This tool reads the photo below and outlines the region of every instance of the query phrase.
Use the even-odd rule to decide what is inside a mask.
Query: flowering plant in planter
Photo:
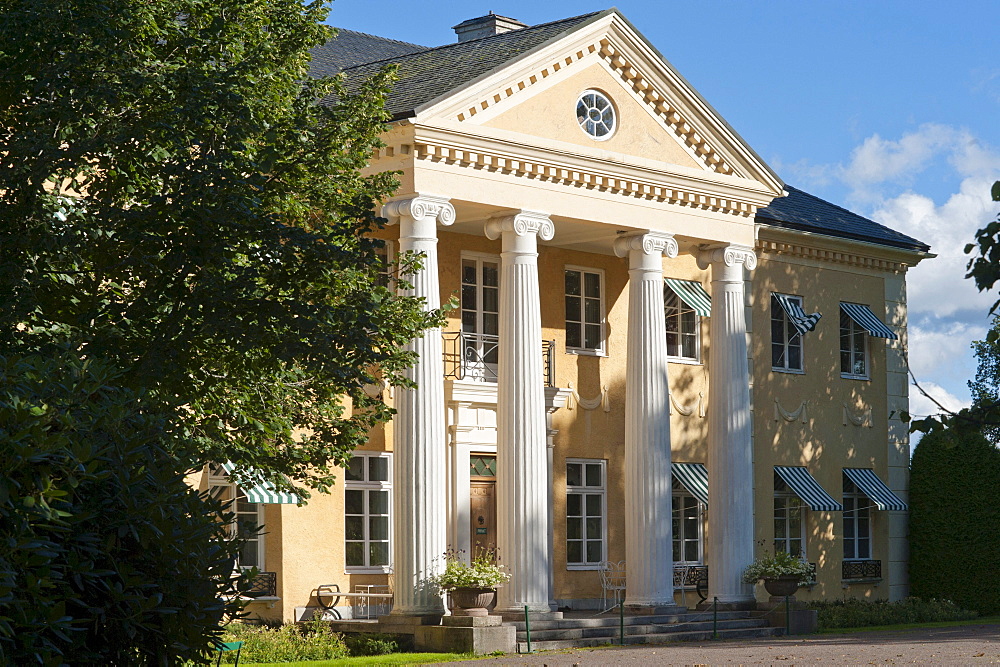
[[[501,586],[510,579],[511,575],[503,570],[503,566],[499,565],[497,551],[493,548],[479,550],[470,563],[466,563],[463,559],[464,550],[449,549],[443,555],[445,562],[445,567],[443,571],[431,578],[432,582],[444,591],[452,591],[460,588],[483,589],[494,589]]]
[[[784,551],[778,551],[774,555],[764,554],[758,558],[744,570],[742,579],[744,583],[755,584],[758,580],[785,577],[796,577],[798,582],[804,582],[808,580],[811,574],[811,564]]]

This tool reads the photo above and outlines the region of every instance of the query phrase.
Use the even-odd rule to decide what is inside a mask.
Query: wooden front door
[[[471,551],[470,558],[485,550],[496,548],[496,514],[495,481],[491,480],[487,481],[475,480],[470,482]]]

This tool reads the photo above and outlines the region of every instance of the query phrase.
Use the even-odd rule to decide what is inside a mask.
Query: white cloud
[[[970,348],[972,341],[984,339],[987,330],[985,326],[977,326],[957,321],[937,321],[924,319],[919,325],[911,324],[908,330],[908,347],[910,368],[918,380],[934,377],[943,377],[957,371],[955,379],[960,382],[971,378],[968,366],[958,362],[968,360],[972,375],[976,371]]]
[[[920,382],[920,387],[947,410],[953,412],[970,406],[971,402],[957,397],[935,383],[930,381]],[[911,387],[909,400],[910,406],[910,413],[915,419],[930,415],[936,415],[942,412],[941,408],[930,399],[922,394],[916,387]]]

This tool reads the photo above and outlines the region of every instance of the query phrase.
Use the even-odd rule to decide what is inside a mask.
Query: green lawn
[[[977,625],[991,625],[1000,624],[1000,616],[989,616],[969,620],[929,622],[876,626],[867,626],[851,628],[840,628],[822,629],[817,632],[821,634],[849,634],[869,632],[904,631],[908,630],[926,628],[949,627]]]
[[[356,657],[334,660],[312,661],[284,663],[239,663],[248,667],[330,667],[380,665],[416,665],[432,663],[459,661],[472,659],[476,657],[470,654],[439,653],[401,653],[388,655]]]

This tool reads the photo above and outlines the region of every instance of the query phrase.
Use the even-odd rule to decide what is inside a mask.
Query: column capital
[[[542,212],[523,210],[513,215],[494,217],[486,222],[485,230],[486,236],[492,240],[499,238],[503,232],[512,232],[520,237],[533,233],[543,240],[551,240],[554,236],[554,226],[547,214]]]
[[[617,237],[614,243],[614,250],[616,255],[623,258],[628,256],[631,251],[642,251],[645,255],[660,254],[669,258],[675,258],[678,254],[678,246],[673,234],[652,230],[642,232],[631,233]]]
[[[698,266],[704,270],[708,268],[710,264],[720,263],[727,267],[731,268],[741,264],[748,270],[754,270],[757,265],[757,257],[752,247],[735,244],[728,245],[703,247],[698,256]]]
[[[401,218],[407,217],[419,221],[433,221],[449,227],[455,220],[455,210],[448,198],[426,194],[417,194],[416,196],[389,201],[382,207],[382,215],[389,219],[390,224],[398,223]]]

